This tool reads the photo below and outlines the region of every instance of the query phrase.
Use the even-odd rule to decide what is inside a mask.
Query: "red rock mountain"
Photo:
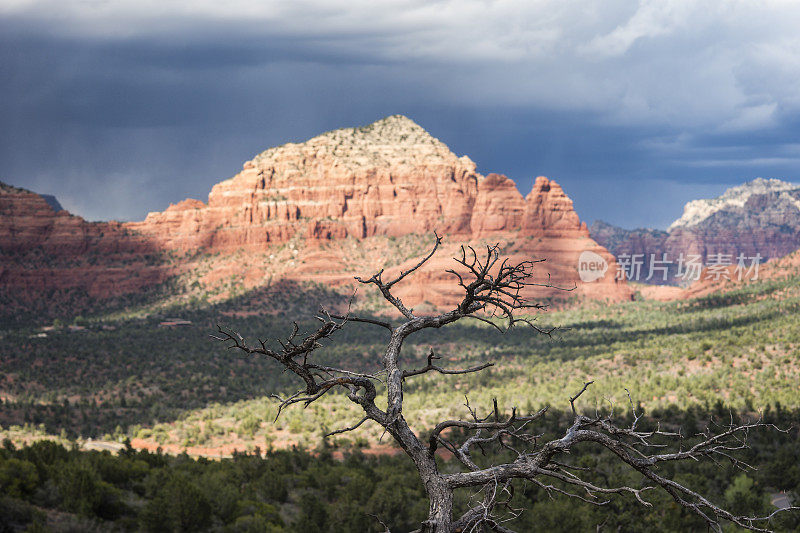
[[[0,246],[5,253],[26,251],[37,247],[49,255],[73,255],[86,252],[90,247],[116,245],[121,243],[121,239],[104,239],[105,232],[122,234],[123,230],[121,224],[117,223],[92,224],[63,210],[55,211],[43,196],[21,189],[0,183]],[[116,251],[105,249],[106,252]]]
[[[63,211],[57,213],[38,195],[5,186],[0,193],[0,248],[6,258],[0,272],[0,286],[6,294],[34,288],[33,297],[47,289],[81,289],[98,296],[138,290],[176,276],[209,286],[234,276],[250,288],[275,279],[325,280],[334,285],[351,284],[353,274],[364,274],[363,269],[393,261],[385,239],[430,234],[434,229],[447,239],[435,267],[462,243],[502,241],[506,253],[521,258],[546,258],[539,270],[557,285],[578,286],[571,296],[617,300],[629,299],[632,291],[623,283],[615,281],[616,264],[610,254],[591,239],[559,184],[540,176],[524,199],[510,179],[499,174],[480,175],[469,157],[457,157],[446,146],[408,118],[396,114],[365,127],[334,130],[299,144],[291,143],[265,151],[244,164],[242,172],[214,186],[206,203],[189,199],[133,223],[88,223]],[[452,280],[430,269],[404,290],[410,298],[440,306],[448,302]],[[586,249],[601,255],[610,265],[605,277],[592,283],[581,283],[577,273],[578,257]],[[129,282],[107,284],[106,278],[125,264]],[[353,242],[369,256],[365,261],[353,261]],[[553,289],[543,289],[534,296],[555,296]],[[395,264],[413,260],[413,253],[395,259]],[[233,260],[233,255],[248,255],[248,261]],[[24,270],[36,281],[22,281]],[[91,281],[79,273],[90,272]]]

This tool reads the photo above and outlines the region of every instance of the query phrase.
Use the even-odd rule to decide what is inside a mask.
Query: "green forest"
[[[169,455],[125,448],[117,455],[99,451],[85,452],[45,440],[18,449],[8,440],[0,451],[0,515],[4,518],[0,531],[152,531],[299,532],[384,531],[381,521],[397,532],[414,531],[427,512],[427,500],[412,463],[402,454],[369,455],[353,448],[336,455],[323,442],[316,449],[257,449],[220,460],[195,459],[185,455]],[[780,428],[796,427],[786,433],[764,428],[749,435],[751,447],[736,458],[759,467],[754,470],[742,470],[729,463],[701,462],[669,463],[662,472],[739,512],[765,515],[775,509],[770,502],[784,490],[796,496],[800,487],[800,440],[796,429],[800,411],[771,408],[764,411],[764,421]],[[511,507],[523,513],[509,524],[522,531],[704,531],[704,523],[675,504],[666,493],[653,491],[647,496],[654,508],[646,508],[631,497],[612,496],[604,506],[594,506],[566,497],[553,497],[531,483],[517,482]],[[591,479],[608,483],[621,482],[642,486],[638,474],[620,463],[609,452],[586,446],[564,459],[574,466],[592,469]],[[703,429],[711,421],[740,416],[719,405],[713,411],[669,409],[656,412],[647,421],[679,425],[688,435]],[[540,422],[543,436],[557,435],[566,425],[565,413],[552,412]],[[776,516],[769,526],[780,532],[800,529],[800,516],[786,513]],[[457,508],[464,508],[472,496],[468,491],[458,494]],[[504,457],[491,454],[481,459],[488,464]],[[442,470],[458,468],[442,460]]]
[[[503,335],[485,324],[467,320],[436,331],[425,331],[408,340],[403,353],[408,367],[420,365],[431,347],[452,367],[490,361],[496,365],[483,373],[463,376],[420,376],[407,384],[411,410],[419,412],[418,424],[427,425],[440,415],[462,415],[464,393],[477,405],[487,405],[495,397],[501,406],[534,409],[544,405],[565,406],[569,392],[589,379],[596,381],[588,397],[598,403],[627,401],[625,389],[646,408],[712,406],[717,402],[754,412],[778,403],[788,408],[800,407],[796,384],[800,382],[800,288],[795,278],[754,284],[729,292],[695,300],[665,303],[642,301],[607,306],[598,304],[537,315],[537,324],[560,328],[551,336],[537,335],[518,327]],[[219,425],[240,426],[246,419],[260,446],[270,432],[291,425],[295,433],[310,437],[305,444],[314,447],[320,426],[346,425],[355,412],[346,399],[334,396],[313,410],[290,410],[274,425],[275,406],[268,396],[296,390],[298,383],[270,360],[233,353],[208,337],[219,323],[233,327],[249,339],[265,338],[274,345],[287,335],[295,318],[303,330],[313,328],[314,305],[290,305],[289,300],[330,303],[333,297],[322,289],[313,287],[291,299],[287,294],[284,314],[265,313],[284,302],[261,307],[244,298],[209,306],[169,308],[150,315],[77,317],[85,329],[70,331],[67,320],[43,336],[41,327],[9,327],[2,331],[4,372],[0,384],[6,398],[0,406],[0,425],[28,427],[67,437],[136,437],[140,430],[171,434],[186,446],[198,442],[198,422],[212,419]],[[375,369],[385,346],[386,332],[365,324],[348,324],[315,356],[322,365],[347,360],[348,366],[367,371]],[[160,322],[175,316],[192,322],[188,327],[159,327]]]

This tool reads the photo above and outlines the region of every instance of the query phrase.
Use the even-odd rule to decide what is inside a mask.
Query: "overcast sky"
[[[391,114],[406,114],[461,155],[468,154],[482,171],[508,174],[526,194],[537,174],[560,181],[584,220],[602,219],[628,227],[664,227],[680,215],[686,200],[719,195],[725,188],[761,176],[800,182],[800,3],[785,1],[471,1],[395,1],[351,0],[275,2],[256,0],[174,2],[170,0],[0,0],[0,180],[57,197],[66,208],[89,219],[137,220],[188,196],[205,200],[212,185],[237,173],[243,162],[269,146],[303,140],[330,129],[365,124]]]

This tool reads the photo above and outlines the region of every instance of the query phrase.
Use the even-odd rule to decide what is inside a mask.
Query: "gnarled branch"
[[[515,479],[530,482],[551,495],[557,494],[604,506],[610,495],[631,495],[643,506],[650,506],[644,493],[661,487],[679,504],[701,518],[715,531],[721,531],[722,520],[753,531],[766,531],[764,525],[775,513],[765,517],[741,517],[723,509],[696,492],[656,471],[661,463],[684,460],[727,459],[740,469],[750,466],[736,459],[733,453],[746,447],[747,432],[769,426],[759,421],[728,425],[717,433],[697,435],[698,442],[677,451],[666,451],[664,440],[683,440],[682,434],[656,429],[644,432],[637,426],[643,415],[638,414],[628,393],[634,422],[628,427],[617,426],[612,415],[588,417],[579,412],[575,404],[593,382],[589,381],[569,399],[573,420],[562,436],[545,442],[532,430],[547,408],[520,417],[514,407],[509,417],[501,416],[496,399],[490,412],[481,419],[467,399],[466,406],[472,420],[447,420],[437,423],[424,442],[409,426],[403,415],[404,379],[426,373],[463,374],[478,372],[493,365],[489,362],[463,369],[445,369],[433,363],[438,358],[431,349],[424,367],[409,370],[401,366],[400,353],[405,338],[426,328],[441,328],[465,318],[478,319],[503,332],[517,324],[528,325],[535,332],[550,335],[556,328],[539,328],[528,314],[546,308],[543,304],[526,300],[523,294],[528,287],[543,287],[566,290],[549,283],[532,282],[533,269],[544,260],[529,260],[516,263],[500,258],[500,245],[487,246],[480,254],[473,246],[461,246],[456,268],[447,270],[464,292],[461,301],[449,311],[429,316],[417,316],[392,294],[392,288],[427,263],[442,243],[442,238],[434,232],[434,244],[425,257],[390,281],[383,281],[383,268],[367,279],[355,278],[362,284],[375,285],[386,301],[403,315],[397,325],[383,319],[334,314],[321,310],[318,329],[302,335],[296,322],[287,338],[276,340],[281,349],[268,348],[266,339],[251,347],[239,333],[220,326],[213,338],[245,353],[270,357],[304,381],[306,387],[279,400],[278,417],[284,407],[299,403],[307,406],[334,390],[344,391],[348,399],[361,406],[364,415],[356,424],[329,432],[326,437],[355,430],[369,420],[377,421],[414,462],[430,501],[429,517],[421,524],[423,533],[445,533],[486,528],[503,532],[511,531],[504,525],[520,513],[511,507]],[[318,364],[310,360],[323,341],[351,322],[379,326],[390,332],[380,371],[372,373]],[[559,461],[577,446],[600,446],[640,473],[644,483],[642,487],[604,485],[580,477],[585,470]],[[470,455],[475,448],[483,450],[491,445],[516,455],[516,460],[481,468]],[[457,519],[452,516],[454,490],[477,487],[482,498]],[[450,451],[466,471],[442,473],[434,455],[440,445]],[[385,387],[387,410],[380,410],[375,403],[378,392],[376,385]],[[464,438],[460,445],[447,439]]]

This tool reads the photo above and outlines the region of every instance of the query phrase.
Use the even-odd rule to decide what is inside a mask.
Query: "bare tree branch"
[[[541,484],[540,477],[550,477],[565,484],[582,488],[589,499],[595,499],[597,494],[632,494],[641,504],[650,507],[650,503],[643,499],[642,493],[657,486],[663,489],[685,508],[702,518],[712,530],[722,532],[721,521],[726,520],[751,531],[770,531],[758,524],[773,518],[774,514],[763,517],[748,517],[736,515],[716,505],[698,493],[657,473],[654,468],[659,462],[690,459],[696,460],[717,455],[728,459],[730,450],[742,449],[743,442],[740,438],[753,428],[775,427],[760,421],[732,424],[724,432],[714,435],[703,435],[701,441],[687,450],[667,454],[647,455],[634,447],[639,445],[646,448],[652,445],[647,440],[651,435],[673,436],[677,434],[657,431],[647,433],[638,432],[630,428],[618,428],[607,418],[590,418],[576,413],[573,423],[562,438],[547,442],[537,451],[519,455],[515,462],[464,473],[450,474],[445,476],[452,488],[481,486],[494,482],[503,482],[513,479],[524,479]],[[554,456],[568,453],[575,446],[583,443],[593,443],[609,450],[647,479],[653,482],[655,486],[638,489],[629,486],[601,487],[564,471],[560,465],[552,461]],[[574,410],[574,401],[589,387],[589,382],[570,400]],[[633,437],[632,443],[623,442],[617,439],[624,436]],[[567,495],[563,490],[557,491]]]
[[[377,286],[386,300],[399,310],[403,316],[409,319],[415,318],[412,311],[406,308],[400,299],[392,295],[390,291],[395,284],[420,268],[431,258],[441,244],[442,238],[434,231],[435,240],[435,244],[429,253],[413,267],[406,271],[402,271],[398,277],[388,282],[382,282],[382,275],[385,269],[382,269],[372,276],[365,280],[360,277],[354,278],[359,282],[365,284],[373,284]]]
[[[379,326],[388,329],[390,332],[393,328],[389,322],[379,320],[354,316],[348,313],[347,315],[343,315],[331,314],[331,318],[352,322],[358,322],[371,324]]]
[[[324,435],[324,438],[326,438],[334,435],[352,431],[356,429],[369,419],[369,417],[365,416],[358,422],[352,426],[332,431]]]
[[[575,415],[577,414],[574,403],[588,388],[594,381],[590,381],[585,383],[582,389],[575,395],[570,398],[570,404],[573,414]]]
[[[433,349],[431,349],[427,358],[427,364],[424,368],[408,371],[403,371],[403,379],[417,375],[423,374],[431,371],[435,371],[442,374],[447,374],[451,375],[456,374],[464,374],[476,372],[483,370],[494,365],[494,363],[486,363],[465,369],[458,369],[454,370],[448,369],[444,369],[431,363],[433,359],[440,359],[440,357],[435,355]]]

